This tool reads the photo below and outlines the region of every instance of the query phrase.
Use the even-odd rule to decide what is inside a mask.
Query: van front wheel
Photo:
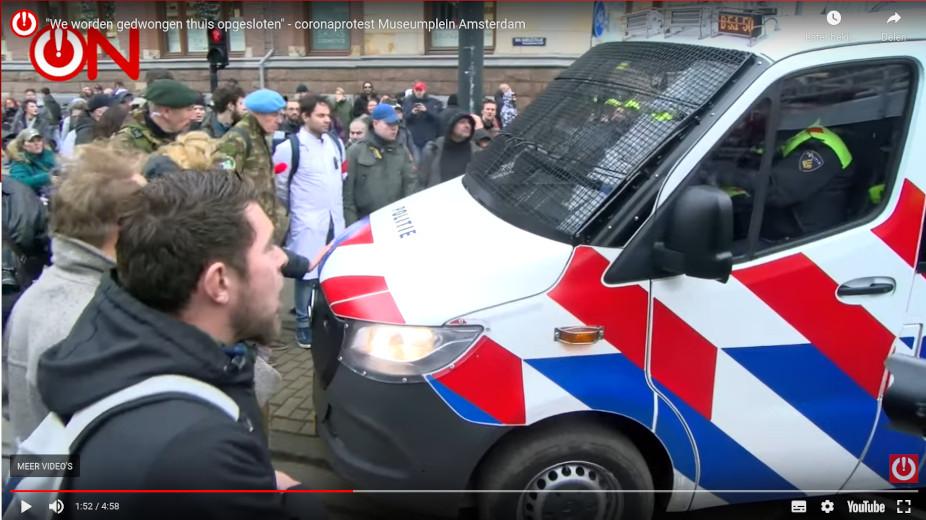
[[[636,446],[620,433],[596,424],[583,423],[580,428],[553,428],[526,432],[497,447],[481,467],[478,479],[478,502],[479,520],[535,520],[558,519],[581,520],[647,520],[652,517],[655,503],[652,478],[645,461]]]

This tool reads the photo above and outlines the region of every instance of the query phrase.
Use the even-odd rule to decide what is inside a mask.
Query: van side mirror
[[[730,196],[720,189],[709,186],[699,185],[686,188],[674,205],[666,226],[663,240],[655,242],[654,249],[656,265],[664,271],[699,278],[716,280],[726,283],[732,271],[733,222],[733,205]]]

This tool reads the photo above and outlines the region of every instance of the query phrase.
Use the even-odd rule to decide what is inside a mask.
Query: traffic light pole
[[[209,67],[210,71],[209,73],[210,85],[210,92],[214,92],[218,86],[218,76],[216,64],[210,63]]]
[[[481,106],[483,94],[484,31],[480,29],[469,29],[461,27],[458,31],[459,36],[458,57],[458,99],[460,108],[471,113],[478,113]],[[484,2],[480,1],[459,2],[459,18],[468,22],[480,22],[484,20]]]

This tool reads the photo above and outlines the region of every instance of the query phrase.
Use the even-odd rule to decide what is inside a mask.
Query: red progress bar
[[[20,490],[16,489],[11,492],[36,493],[353,493],[355,490],[268,490],[264,489],[258,490]]]

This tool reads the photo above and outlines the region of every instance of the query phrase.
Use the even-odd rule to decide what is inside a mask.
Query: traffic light
[[[229,65],[228,52],[228,36],[226,30],[217,28],[207,29],[207,36],[209,43],[207,58],[211,66],[217,69],[223,69]]]

